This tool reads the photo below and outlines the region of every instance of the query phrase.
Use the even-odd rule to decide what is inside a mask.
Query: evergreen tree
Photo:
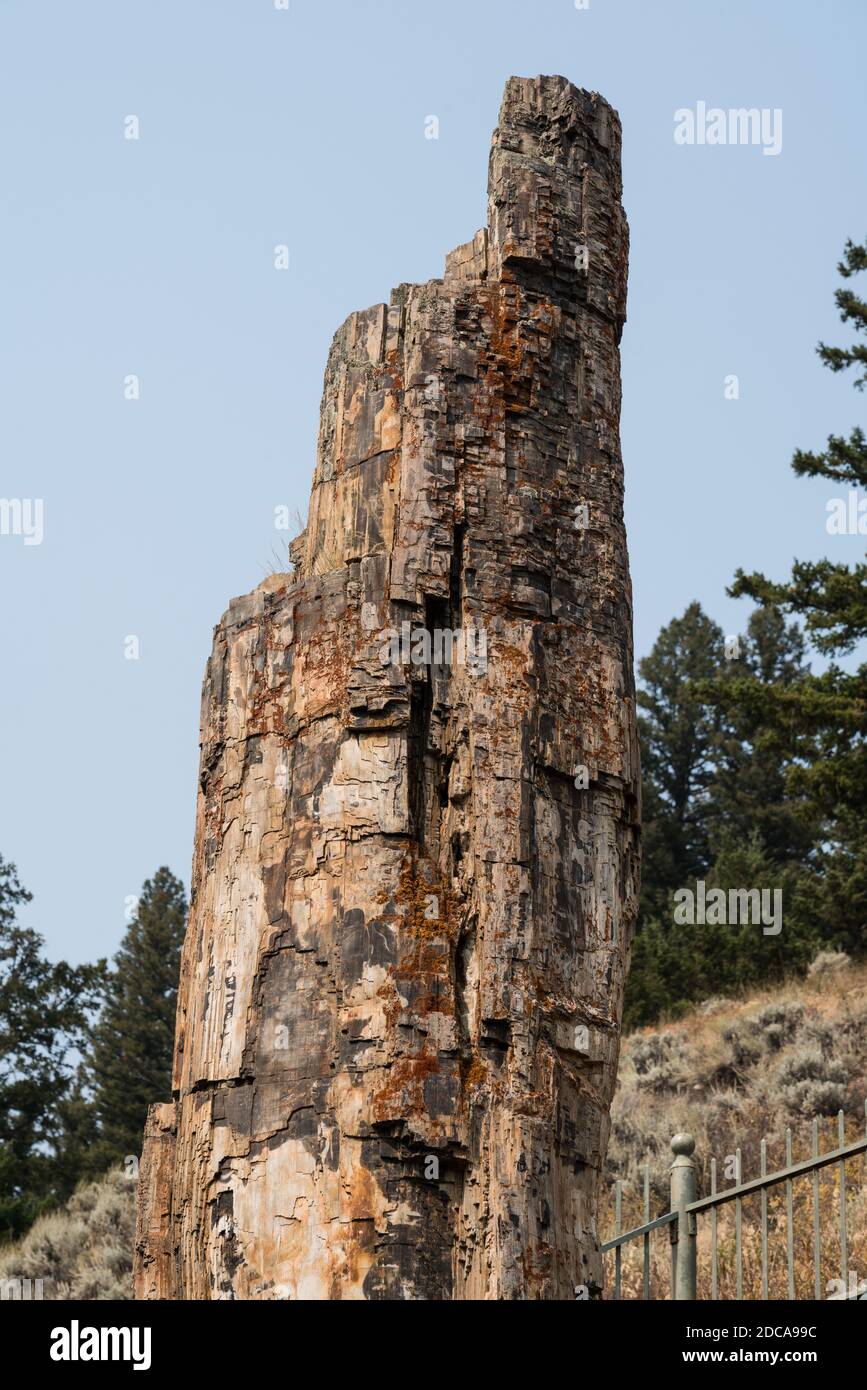
[[[867,800],[867,666],[848,671],[836,663],[867,637],[867,565],[824,561],[794,563],[789,581],[775,584],[759,573],[737,572],[730,595],[751,597],[760,606],[751,616],[741,659],[728,665],[721,659],[722,633],[694,606],[662,632],[650,656],[638,668],[646,689],[639,695],[645,807],[644,880],[642,908],[627,992],[626,1020],[644,1023],[712,993],[740,988],[802,969],[819,944],[863,953],[867,918],[867,832],[863,810]],[[785,901],[784,929],[778,938],[765,937],[752,926],[714,929],[674,926],[671,895],[679,887],[691,887],[701,875],[709,886],[781,888]],[[859,427],[846,438],[831,435],[823,453],[796,452],[792,466],[797,476],[820,477],[855,489],[867,487],[867,438]],[[837,373],[854,367],[859,391],[867,380],[867,347],[859,341],[849,348],[817,347],[822,363]],[[848,287],[835,293],[842,320],[867,335],[867,303]],[[838,271],[846,281],[867,269],[867,246],[848,242]],[[822,673],[813,673],[805,661],[805,639],[832,663]]]
[[[821,818],[822,830],[815,859],[816,881],[811,910],[833,943],[855,952],[864,951],[864,930],[867,919],[867,835],[863,811],[867,798],[867,666],[861,663],[853,673],[842,669],[834,659],[853,652],[867,634],[867,567],[862,561],[851,567],[825,559],[817,562],[795,561],[789,581],[774,584],[761,574],[737,572],[730,594],[751,597],[768,610],[803,617],[807,637],[818,651],[832,659],[828,669],[784,686],[747,682],[724,693],[752,720],[763,723],[792,754],[787,773],[787,790],[805,815]],[[798,476],[821,477],[856,488],[867,488],[867,439],[859,427],[847,439],[831,435],[823,453],[795,452],[792,467]],[[860,391],[867,379],[867,346],[858,342],[850,348],[818,347],[820,358],[832,371],[861,370],[854,383]],[[857,332],[867,336],[867,304],[849,289],[839,289],[835,296],[843,321],[853,324]],[[867,269],[867,246],[848,242],[838,271],[845,280]]]
[[[667,915],[672,891],[706,870],[710,861],[708,792],[715,774],[722,719],[695,694],[698,682],[717,678],[725,664],[723,631],[693,602],[661,631],[649,655],[639,662],[638,723],[641,746],[643,800],[643,855],[641,921]]]
[[[62,1108],[74,1088],[74,1052],[84,1047],[92,1012],[96,1008],[105,974],[105,962],[74,967],[62,961],[52,965],[43,958],[41,935],[16,924],[16,909],[32,897],[21,885],[14,866],[0,859],[0,1241],[21,1235],[40,1213],[70,1195],[79,1174],[70,1170],[64,1154]]]
[[[744,842],[756,833],[769,860],[782,866],[808,863],[819,839],[820,823],[812,809],[795,803],[787,790],[787,772],[794,766],[795,746],[748,703],[738,699],[743,688],[779,691],[790,688],[808,674],[803,634],[795,622],[787,625],[779,610],[758,608],[751,614],[738,661],[731,664],[723,678],[698,684],[695,694],[711,706],[718,704],[725,715],[716,752],[716,767],[709,794],[711,804],[708,815],[714,860],[722,838],[740,837]]]
[[[726,912],[729,916],[730,890],[764,890],[771,895],[765,900],[775,906],[774,893],[780,893],[781,931],[765,930],[766,923],[740,920],[721,923],[677,922],[671,905],[666,916],[648,921],[634,941],[624,1018],[627,1027],[654,1023],[663,1013],[674,1017],[708,996],[731,995],[754,986],[778,982],[791,972],[806,969],[820,943],[813,925],[798,900],[805,881],[802,869],[781,867],[769,858],[756,831],[746,838],[728,831],[720,839],[714,864],[703,879],[706,893],[722,888],[726,895]],[[696,880],[681,885],[697,895]]]
[[[820,342],[817,351],[823,363],[836,373],[857,365],[863,374],[853,382],[856,389],[862,390],[867,379],[867,346],[857,343],[846,349],[830,347]],[[835,293],[835,300],[843,323],[852,322],[857,332],[867,334],[867,303],[850,290],[840,286]],[[841,278],[848,280],[857,273],[867,270],[867,243],[857,244],[848,239],[844,249],[844,258],[837,268]]]
[[[785,757],[776,738],[736,702],[718,698],[745,681],[774,687],[790,685],[805,675],[804,640],[796,624],[787,625],[779,614],[759,608],[751,615],[746,635],[738,638],[738,658],[726,660],[724,633],[695,603],[662,631],[650,655],[639,665],[645,835],[642,904],[628,982],[625,1015],[628,1024],[647,1024],[663,1013],[675,1013],[714,992],[733,991],[758,980],[779,978],[783,957],[800,967],[808,960],[815,936],[814,924],[797,911],[800,883],[816,847],[817,823],[793,810],[786,788]],[[695,891],[699,878],[711,887],[780,889],[785,892],[786,918],[783,943],[754,926],[711,925],[678,927],[674,920],[674,892],[683,887]]]
[[[136,915],[127,930],[106,989],[105,1002],[95,1030],[89,1060],[98,1130],[89,1165],[93,1172],[101,1172],[111,1164],[139,1154],[148,1104],[170,1092],[177,989],[186,916],[186,901],[183,885],[165,866],[144,884]]]

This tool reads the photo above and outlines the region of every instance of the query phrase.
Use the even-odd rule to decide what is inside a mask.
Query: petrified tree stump
[[[623,984],[637,898],[639,789],[619,422],[619,339],[625,314],[628,227],[620,204],[620,121],[605,101],[556,77],[508,81],[490,159],[488,227],[447,257],[444,279],[394,290],[390,303],[351,315],[335,337],[327,367],[308,529],[293,547],[296,574],[274,576],[231,606],[217,630],[205,681],[192,906],[182,966],[172,1103],[151,1108],[142,1167],[135,1279],[138,1298],[566,1299],[601,1282],[594,1208],[616,1069]]]

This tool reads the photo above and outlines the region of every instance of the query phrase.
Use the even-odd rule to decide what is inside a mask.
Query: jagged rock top
[[[376,461],[400,444],[401,393],[430,388],[430,374],[412,350],[413,321],[431,308],[438,331],[452,333],[456,319],[484,286],[516,284],[571,317],[586,309],[612,325],[618,339],[625,319],[628,228],[620,203],[620,122],[616,112],[598,94],[579,89],[561,75],[508,79],[492,141],[488,180],[488,225],[447,255],[444,276],[419,285],[403,284],[393,291],[389,301],[350,315],[335,335],[327,363],[310,517],[303,543],[294,543],[293,554],[299,576],[328,575],[353,558],[361,559],[387,545],[380,522],[389,502],[381,496],[384,477],[370,488],[362,511],[354,485],[339,481],[358,467],[376,470]],[[593,264],[592,275],[576,274],[577,247],[586,247]],[[370,372],[380,372],[383,392],[372,391]],[[408,352],[417,369],[415,375],[406,371]],[[380,518],[371,522],[371,508]]]

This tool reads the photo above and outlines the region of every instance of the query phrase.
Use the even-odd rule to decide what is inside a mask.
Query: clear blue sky
[[[291,0],[288,14],[268,0],[3,0],[0,4],[0,186],[2,190],[0,496],[45,499],[45,538],[39,547],[0,535],[3,622],[1,850],[36,896],[23,918],[45,934],[50,952],[77,961],[117,949],[125,899],[162,862],[189,882],[196,786],[199,692],[213,628],[231,598],[258,584],[284,534],[273,530],[274,506],[307,507],[323,368],[331,335],[349,312],[387,298],[392,285],[441,275],[445,253],[484,224],[487,153],[506,76],[556,72],[605,96],[620,112],[624,130],[624,195],[632,237],[622,428],[638,656],[649,650],[659,628],[695,597],[731,632],[742,628],[748,610],[723,595],[737,565],[783,576],[793,556],[855,558],[864,542],[825,536],[826,486],[792,477],[789,456],[863,420],[865,399],[818,364],[815,341],[847,341],[832,300],[843,241],[867,234],[864,164],[867,7],[862,0],[595,0],[582,12],[569,0]],[[677,147],[672,113],[697,104],[782,108],[783,150],[776,158],[754,147]],[[290,246],[290,271],[272,268],[276,243]],[[123,381],[138,374],[141,400],[124,401]],[[741,399],[724,400],[726,374],[739,375]],[[125,116],[140,118],[140,140],[123,139]],[[139,636],[140,660],[123,658],[126,635]],[[440,139],[424,139],[425,116],[439,116]]]

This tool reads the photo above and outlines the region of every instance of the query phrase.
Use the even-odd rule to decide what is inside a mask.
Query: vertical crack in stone
[[[217,629],[205,679],[191,913],[181,970],[172,1102],[151,1107],[141,1167],[135,1277],[140,1299],[556,1299],[602,1282],[594,1209],[616,1070],[624,975],[637,902],[639,782],[632,668],[631,603],[623,515],[618,344],[625,315],[628,234],[621,204],[619,119],[602,99],[554,76],[508,80],[490,155],[488,226],[447,256],[443,278],[397,288],[387,304],[352,314],[336,333],[327,362],[308,526],[290,547],[294,569],[233,602]]]

